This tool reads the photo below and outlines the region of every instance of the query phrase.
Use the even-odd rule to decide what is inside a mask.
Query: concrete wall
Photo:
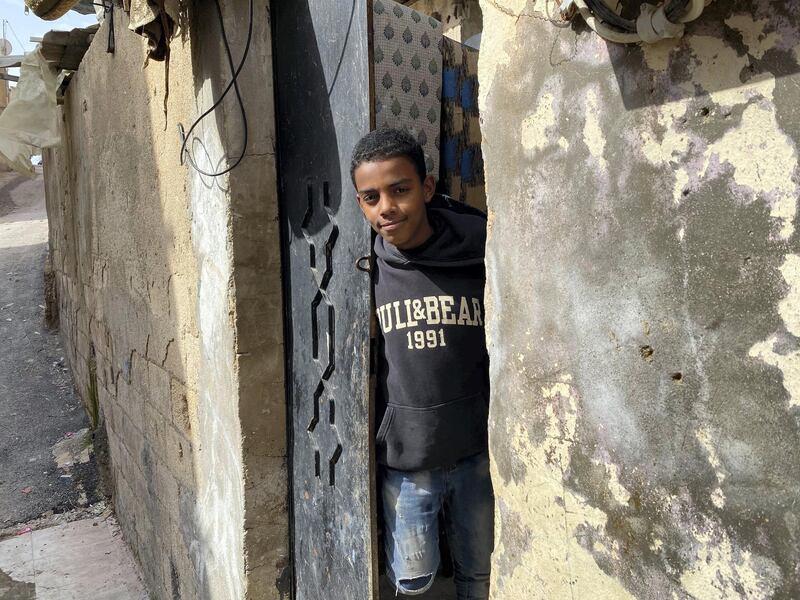
[[[433,16],[443,24],[443,30],[446,36],[458,42],[463,43],[482,31],[482,14],[478,0],[416,0],[411,2],[406,2],[409,6],[422,13]]]
[[[488,250],[487,322],[492,374],[491,449],[498,508],[492,598],[788,599],[800,597],[800,262],[797,215],[800,78],[800,17],[790,0],[736,0],[712,3],[683,39],[643,48],[608,44],[580,24],[562,29],[549,22],[544,0],[482,0],[484,28],[480,59],[481,109],[491,228]]]
[[[10,100],[10,88],[8,80],[0,80],[0,114],[7,107]],[[11,171],[11,168],[4,164],[0,166],[0,171],[4,172]],[[8,74],[8,70],[4,68],[0,70],[0,74],[4,75]],[[0,49],[0,56],[5,55],[5,47]],[[5,45],[7,42],[0,37],[0,41]]]
[[[0,80],[0,113],[8,104],[10,99],[9,88],[9,82],[6,80]],[[0,56],[4,56],[8,55],[7,49],[11,48],[10,42],[0,37]],[[0,70],[0,74],[4,75],[8,75],[8,69],[2,68]]]
[[[9,88],[9,84],[7,80],[0,80],[0,113],[8,104],[10,99]],[[7,74],[7,69],[0,69],[0,74]]]
[[[179,164],[178,122],[186,128],[218,96],[230,76],[212,3],[195,7],[172,45],[168,99],[165,106],[166,76],[164,63],[145,63],[145,41],[128,30],[121,11],[116,15],[116,53],[106,54],[106,20],[69,87],[62,112],[64,144],[44,153],[52,264],[57,289],[61,328],[76,383],[90,412],[96,411],[108,434],[116,509],[126,537],[143,567],[150,590],[156,598],[287,598],[288,533],[281,302],[274,153],[270,36],[266,2],[257,2],[253,46],[239,80],[249,117],[249,148],[243,163],[229,175],[212,179]],[[231,93],[222,108],[202,122],[190,147],[200,168],[223,169],[226,156],[238,156],[242,135],[241,119]],[[235,61],[242,54],[247,29],[247,0],[236,0],[222,4]]]

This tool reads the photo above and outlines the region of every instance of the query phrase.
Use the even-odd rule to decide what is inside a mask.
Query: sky
[[[31,12],[27,15],[23,14],[25,5],[23,0],[0,0],[0,24],[2,19],[9,21],[6,25],[6,36],[12,47],[11,54],[20,54],[33,50],[36,44],[29,41],[30,36],[41,36],[48,31],[56,29],[67,30],[77,27],[84,27],[97,22],[95,15],[82,15],[70,10],[65,16],[53,21],[46,21],[37,17]],[[18,69],[9,69],[9,73],[18,74]],[[0,26],[0,38],[2,35],[2,26]]]

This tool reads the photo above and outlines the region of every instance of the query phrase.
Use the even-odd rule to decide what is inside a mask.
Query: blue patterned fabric
[[[477,51],[445,37],[443,41],[443,77],[442,100],[441,161],[439,184],[440,190],[452,197],[482,210],[486,209],[485,187],[478,106]]]
[[[415,136],[425,150],[428,172],[438,178],[438,191],[482,210],[486,209],[485,188],[478,107],[477,51],[443,36],[441,24],[434,19],[391,0],[373,0],[373,51],[375,122],[377,127],[388,126],[407,130]]]

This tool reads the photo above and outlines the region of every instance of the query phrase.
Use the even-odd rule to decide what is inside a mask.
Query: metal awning
[[[81,0],[71,8],[71,10],[84,15],[95,14],[95,10],[93,0]]]
[[[12,68],[19,67],[23,58],[23,55],[9,55],[7,56],[0,56],[0,68]]]
[[[43,56],[50,63],[60,70],[77,70],[83,57],[90,45],[92,38],[99,28],[99,24],[94,24],[85,28],[77,28],[70,31],[49,31],[43,37],[41,43]]]
[[[94,35],[100,27],[98,23],[85,28],[77,28],[70,31],[52,31],[45,33],[42,38],[32,38],[31,40],[41,44],[43,57],[58,70],[77,70],[83,57],[89,46]],[[19,67],[24,55],[10,55],[8,56],[0,56],[0,68],[10,68]]]

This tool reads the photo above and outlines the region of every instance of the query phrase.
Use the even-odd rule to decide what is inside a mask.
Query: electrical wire
[[[104,8],[104,19],[107,14],[109,17],[109,26],[107,42],[107,53],[115,53],[115,38],[114,15],[114,4],[112,0],[107,5],[105,1],[101,3],[93,2],[92,5]]]
[[[608,25],[618,28],[623,32],[636,32],[636,24],[634,20],[626,19],[617,14],[606,4],[604,0],[585,0],[586,5],[596,17],[598,19],[604,22]]]
[[[109,19],[108,35],[107,40],[107,53],[115,53],[115,9],[114,11],[115,6],[112,0],[104,9],[104,13],[108,15]]]
[[[665,14],[668,20],[675,23],[679,22],[681,18],[685,15],[687,7],[690,4],[691,0],[672,0],[665,9]]]
[[[350,38],[350,31],[353,27],[353,17],[356,13],[356,0],[353,0],[353,4],[350,8],[350,18],[347,22],[347,30],[344,35],[344,41],[342,44],[342,51],[336,64],[336,70],[333,75],[333,79],[331,79],[331,85],[329,90],[328,88],[328,98],[330,98],[334,88],[336,85],[336,80],[339,79],[339,72],[342,67],[342,62],[344,59],[344,53],[347,52],[347,42]]]
[[[3,22],[8,25],[8,26],[17,42],[20,44],[22,52],[25,53],[25,46],[18,36],[16,32],[11,24],[7,19],[3,19]]]
[[[622,17],[616,13],[608,6],[604,0],[586,0],[586,4],[596,17],[607,24],[617,28],[624,32],[636,32],[636,21]],[[678,23],[686,12],[687,7],[693,0],[670,0],[665,9],[665,14],[671,22]]]
[[[355,12],[357,1],[353,0],[352,3],[350,16],[340,55],[335,72],[328,91],[328,99],[330,97],[336,84],[347,48],[350,35],[354,19]]]
[[[232,55],[224,24],[219,0],[214,0],[219,21],[221,32],[230,70],[232,75],[231,80],[225,88],[218,99],[202,114],[196,119],[187,132],[183,134],[183,128],[179,123],[179,131],[182,138],[180,153],[180,161],[182,165],[184,153],[191,167],[201,174],[211,177],[217,177],[225,174],[237,167],[244,158],[248,142],[248,126],[246,113],[237,80],[246,60],[252,40],[254,0],[249,1],[249,21],[247,37],[242,57],[238,67],[234,68]],[[187,146],[190,134],[204,118],[210,114],[221,104],[232,86],[240,108],[244,133],[241,153],[234,163],[222,171],[211,173],[205,171],[197,166]]]

